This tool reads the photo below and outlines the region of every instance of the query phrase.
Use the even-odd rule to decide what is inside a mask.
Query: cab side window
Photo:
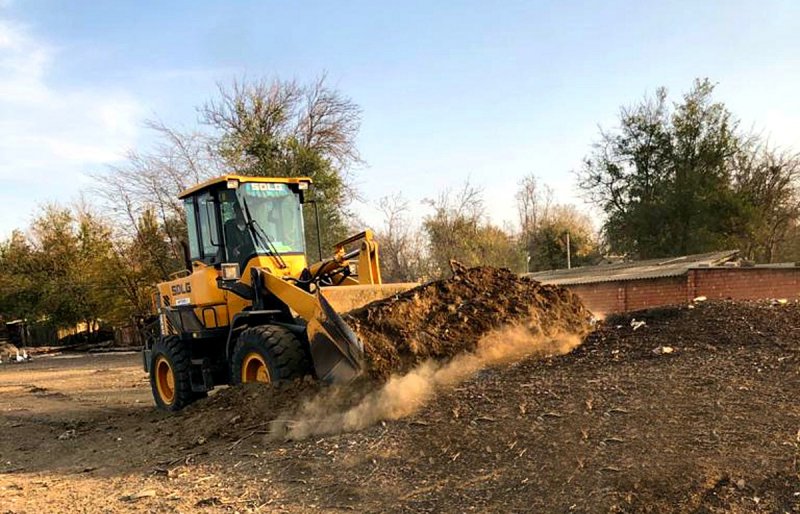
[[[216,208],[216,204],[210,193],[206,193],[197,197],[197,209],[200,231],[200,247],[202,251],[202,260],[209,264],[215,264],[221,261],[221,248],[222,248]]]
[[[184,203],[186,215],[186,219],[188,235],[189,251],[190,260],[198,260],[202,258],[200,251],[195,203],[195,199],[191,197],[184,200]]]
[[[226,261],[239,263],[243,270],[247,261],[256,251],[245,221],[244,214],[239,206],[236,195],[235,190],[224,190],[219,193],[220,216],[222,224]]]

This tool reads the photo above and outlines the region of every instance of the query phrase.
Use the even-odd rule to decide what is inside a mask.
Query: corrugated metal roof
[[[723,251],[677,257],[613,263],[567,269],[551,270],[527,274],[527,276],[544,283],[562,285],[595,283],[602,282],[678,276],[686,274],[690,268],[716,266],[732,259],[738,255],[738,250]]]
[[[800,262],[781,262],[783,263],[762,264],[758,264],[751,267],[758,269],[763,268],[772,269],[776,269],[793,268],[800,267]]]

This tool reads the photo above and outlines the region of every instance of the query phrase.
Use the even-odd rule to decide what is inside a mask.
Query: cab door
[[[191,310],[202,328],[206,330],[228,326],[228,315],[226,303],[226,294],[216,285],[219,274],[219,265],[224,259],[224,249],[220,227],[219,207],[213,191],[209,191],[186,199],[185,204],[191,266],[191,274],[184,278],[176,280],[178,287],[171,287],[169,292],[177,292],[170,303],[173,307],[185,310]]]

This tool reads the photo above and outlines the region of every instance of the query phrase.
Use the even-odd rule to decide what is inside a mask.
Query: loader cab
[[[299,256],[305,262],[305,242],[302,209],[304,194],[311,182],[308,178],[273,179],[257,177],[225,176],[188,190],[181,195],[185,205],[188,236],[189,258],[193,269],[201,265],[217,267],[222,263],[237,263],[240,270],[244,270],[252,259],[259,257],[279,255],[281,259],[289,258],[296,261]]]

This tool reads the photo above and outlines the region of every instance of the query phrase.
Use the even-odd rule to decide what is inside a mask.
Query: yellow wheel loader
[[[325,382],[349,382],[361,371],[363,346],[326,297],[353,307],[406,288],[406,285],[381,286],[377,244],[368,230],[335,245],[333,256],[309,265],[306,259],[302,208],[312,181],[308,178],[271,178],[224,175],[191,188],[179,194],[185,205],[188,232],[187,269],[172,276],[172,280],[158,284],[154,299],[156,313],[145,325],[144,368],[149,374],[156,405],[173,412],[206,395],[214,386],[250,382],[271,382],[313,375]]]

